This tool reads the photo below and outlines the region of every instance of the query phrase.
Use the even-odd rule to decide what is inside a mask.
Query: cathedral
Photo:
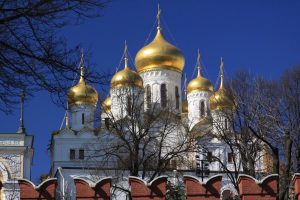
[[[197,61],[197,76],[188,83],[183,75],[185,59],[181,50],[167,41],[164,36],[164,30],[160,23],[160,9],[158,13],[156,34],[150,43],[140,49],[135,57],[135,66],[129,66],[127,44],[125,44],[123,69],[116,71],[111,80],[109,93],[104,101],[100,104],[98,93],[94,87],[86,82],[89,78],[85,76],[85,67],[83,55],[80,64],[80,77],[77,83],[70,89],[66,98],[68,107],[67,113],[65,117],[65,127],[52,133],[50,147],[51,155],[50,178],[55,176],[60,184],[59,192],[73,200],[76,192],[73,179],[79,178],[91,181],[96,181],[106,176],[116,177],[116,184],[128,190],[124,177],[134,174],[150,179],[155,173],[172,177],[180,175],[190,175],[197,176],[203,181],[216,174],[223,174],[222,187],[223,195],[235,194],[235,189],[223,168],[234,172],[239,161],[239,154],[218,136],[224,134],[230,135],[233,130],[232,122],[235,106],[235,102],[226,89],[224,82],[224,64],[222,58],[220,64],[220,82],[218,88],[214,88],[210,80],[203,76],[199,51]],[[18,199],[17,179],[31,179],[31,165],[33,157],[33,137],[22,129],[16,133],[0,133],[0,177],[2,184],[1,199]],[[256,169],[259,173],[264,171],[264,157],[256,162]],[[120,190],[116,189],[114,199],[127,199],[125,193]],[[157,155],[162,163],[159,168],[155,168],[158,160]],[[135,166],[135,161],[142,162]],[[102,111],[99,115],[97,107]],[[242,171],[241,166],[237,171]],[[182,81],[184,86],[182,90]]]

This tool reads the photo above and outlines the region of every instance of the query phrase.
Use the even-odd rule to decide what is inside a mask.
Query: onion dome
[[[98,94],[96,90],[91,86],[85,82],[84,75],[84,68],[82,65],[81,70],[81,74],[79,82],[69,90],[67,97],[68,105],[72,106],[73,105],[90,105],[96,107],[98,100]]]
[[[107,113],[108,112],[112,111],[111,110],[111,97],[108,97],[103,101],[102,106],[102,110]]]
[[[158,19],[158,23],[157,32],[155,37],[152,42],[142,48],[137,54],[135,58],[135,63],[138,73],[160,69],[164,69],[173,70],[177,71],[181,73],[183,71],[185,60],[180,50],[165,40],[160,25],[160,10],[159,8],[157,17]]]
[[[128,67],[127,46],[125,43],[125,45],[125,56],[124,61],[125,59],[125,65],[124,69],[116,73],[113,77],[111,81],[111,88],[130,87],[134,87],[143,88],[143,81],[140,75],[136,72],[132,70]]]
[[[188,84],[187,91],[188,94],[195,91],[208,91],[213,92],[213,86],[211,82],[209,80],[202,76],[201,72],[200,59],[200,54],[198,49],[198,56],[197,60],[198,70],[198,74],[196,78],[194,79]]]
[[[213,121],[211,117],[205,116],[207,117],[202,118],[198,123],[194,125],[191,131],[193,137],[197,138],[202,137],[206,135],[212,131],[213,125]]]
[[[210,97],[210,109],[213,110],[217,110],[230,109],[230,110],[234,109],[235,105],[233,98],[229,95],[228,94],[224,86],[224,82],[223,61],[221,57],[220,74],[221,74],[220,77],[221,81],[220,82],[220,86],[218,90]]]

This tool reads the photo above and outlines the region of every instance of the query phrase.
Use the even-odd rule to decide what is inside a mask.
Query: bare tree
[[[59,31],[68,24],[82,22],[86,19],[101,16],[101,11],[107,4],[107,0],[68,0],[58,1],[36,0],[32,1],[20,0],[14,0],[10,1],[2,0],[0,2],[0,110],[6,112],[11,111],[12,106],[17,102],[16,98],[21,90],[25,90],[29,95],[33,95],[34,91],[45,90],[57,97],[66,96],[61,92],[65,92],[67,87],[70,86],[65,83],[74,78],[74,73],[78,73],[76,69],[76,64],[78,60],[78,47],[68,47],[66,39],[58,35]],[[101,83],[103,79],[102,75],[93,72],[89,77],[91,81],[97,80],[97,83]]]
[[[272,154],[273,162],[273,170],[268,173],[276,173],[280,175],[280,191],[277,199],[287,200],[289,197],[289,189],[291,181],[291,176],[293,171],[297,171],[299,146],[299,121],[300,89],[299,85],[300,81],[300,75],[299,66],[285,71],[282,77],[278,80],[266,80],[260,77],[253,76],[248,73],[242,72],[239,76],[232,80],[231,85],[232,91],[237,101],[237,115],[240,120],[235,120],[235,124],[240,125],[241,137],[248,135],[252,141],[254,136],[257,139],[259,144],[267,148],[266,154]],[[252,150],[262,149],[257,147]]]
[[[170,173],[175,169],[183,168],[190,165],[188,157],[188,152],[194,151],[193,147],[194,143],[192,137],[189,137],[189,129],[183,123],[180,117],[178,110],[174,109],[172,102],[168,102],[166,108],[161,108],[160,103],[151,103],[151,106],[147,105],[147,110],[143,104],[144,94],[143,89],[137,89],[123,88],[121,92],[115,97],[123,108],[117,113],[113,110],[109,110],[105,112],[106,120],[104,129],[98,138],[101,145],[91,145],[90,149],[92,153],[88,159],[102,161],[97,163],[99,170],[103,172],[107,169],[107,173],[111,174],[113,168],[119,179],[125,181],[121,178],[127,177],[128,175],[137,176],[150,181],[156,177],[163,174]],[[120,189],[126,192],[131,193],[123,184],[116,184],[115,188]]]

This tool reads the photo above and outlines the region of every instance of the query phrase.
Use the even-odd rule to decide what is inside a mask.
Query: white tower
[[[181,76],[184,65],[184,58],[180,50],[171,44],[166,41],[162,33],[162,29],[160,25],[160,15],[161,11],[158,7],[157,21],[158,20],[157,32],[155,38],[147,45],[140,50],[137,54],[135,60],[136,67],[138,72],[143,79],[145,90],[145,110],[149,109],[154,106],[158,108],[166,108],[168,107],[174,109],[176,113],[181,113]]]
[[[213,87],[210,81],[202,76],[201,72],[200,57],[200,53],[198,49],[197,66],[198,64],[198,74],[196,78],[191,81],[188,85],[187,90],[188,111],[188,115],[190,126],[190,128],[193,128],[193,126],[202,120],[210,117],[210,110],[209,103],[210,95],[211,97],[213,91]]]
[[[17,133],[0,133],[0,182],[1,186],[0,191],[0,199],[19,199],[19,189],[17,180],[23,178],[31,180],[31,170],[34,151],[33,147],[33,143],[34,137],[26,132],[24,124],[24,100],[25,96],[22,92],[21,99],[21,109],[20,126]]]
[[[218,90],[211,96],[210,101],[211,114],[213,119],[213,132],[216,133],[223,131],[229,132],[232,131],[232,110],[235,108],[234,99],[229,95],[224,86],[224,65],[223,60],[221,57],[220,72],[220,85]]]
[[[138,113],[141,114],[140,110],[143,110],[143,98],[144,96],[143,81],[139,74],[129,68],[128,63],[127,46],[125,42],[124,59],[125,64],[124,69],[116,73],[113,77],[111,81],[111,87],[110,91],[111,101],[111,119],[116,120],[121,119],[127,116],[137,115]]]
[[[70,108],[72,124],[72,129],[77,131],[82,129],[83,127],[87,127],[91,129],[94,129],[94,114],[95,110],[98,100],[98,94],[96,90],[91,86],[85,82],[84,75],[84,63],[83,56],[82,54],[81,59],[80,65],[81,71],[80,79],[79,81],[76,85],[71,88],[68,94],[68,107]]]

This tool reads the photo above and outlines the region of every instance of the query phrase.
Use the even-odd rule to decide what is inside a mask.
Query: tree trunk
[[[282,177],[281,178],[282,180],[280,181],[282,185],[280,186],[279,193],[279,199],[282,200],[288,200],[289,191],[290,179],[291,158],[292,145],[292,141],[290,137],[290,135],[287,131],[287,133],[285,133],[285,150],[286,164],[284,169],[284,173]]]

